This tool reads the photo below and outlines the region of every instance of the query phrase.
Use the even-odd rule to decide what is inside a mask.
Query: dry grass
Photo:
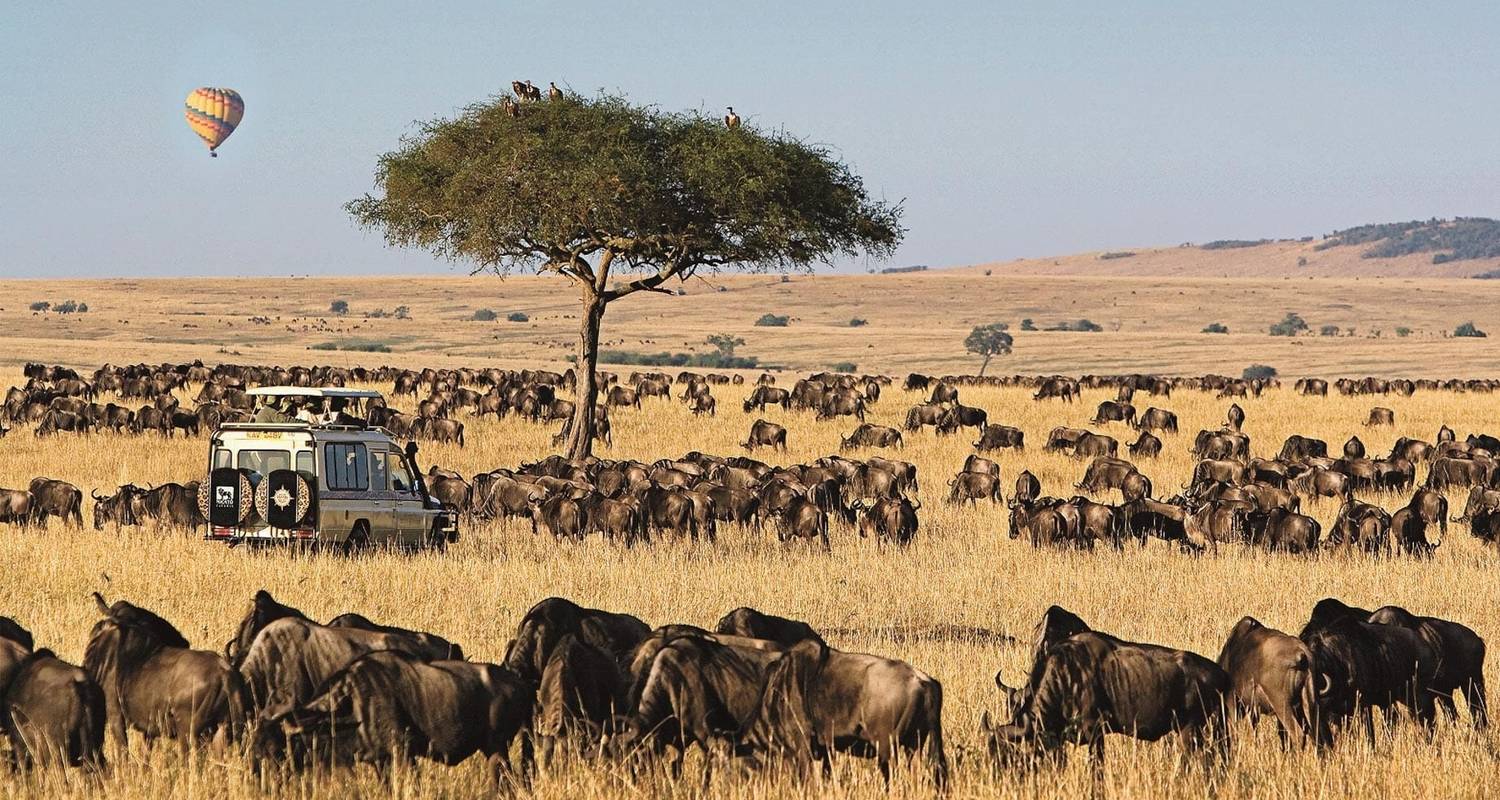
[[[474,659],[497,660],[520,615],[537,599],[559,594],[589,605],[633,612],[653,624],[680,622],[710,625],[725,611],[743,603],[840,631],[834,646],[903,658],[940,679],[945,689],[944,728],[955,770],[954,797],[1078,797],[1088,790],[1088,774],[1082,752],[1065,769],[996,777],[987,768],[977,729],[980,712],[998,706],[992,676],[999,667],[1013,684],[1021,678],[1025,647],[894,635],[893,628],[919,633],[944,624],[976,626],[1023,638],[1048,604],[1062,603],[1104,631],[1216,655],[1226,633],[1243,614],[1295,632],[1316,600],[1329,594],[1366,607],[1392,603],[1465,622],[1498,642],[1496,555],[1457,527],[1432,561],[1274,556],[1230,546],[1217,557],[1189,558],[1162,544],[1089,554],[1039,551],[1007,537],[1003,507],[956,510],[942,501],[946,483],[970,450],[971,437],[913,434],[901,457],[916,462],[923,487],[919,540],[907,550],[882,549],[836,527],[831,556],[738,529],[725,529],[717,546],[665,541],[631,551],[593,538],[578,545],[537,539],[523,523],[470,527],[447,555],[374,554],[353,560],[227,550],[178,533],[155,531],[0,530],[0,613],[13,615],[66,658],[78,660],[95,615],[87,593],[97,590],[150,607],[176,623],[196,646],[219,649],[259,587],[321,619],[352,609],[393,624],[433,630],[462,643]],[[1175,744],[1138,745],[1116,736],[1110,743],[1109,793],[1116,797],[1381,797],[1482,796],[1496,773],[1495,737],[1445,722],[1431,744],[1405,722],[1371,748],[1346,740],[1328,757],[1281,749],[1271,729],[1244,730],[1224,776],[1181,765]],[[368,769],[261,786],[238,756],[199,753],[186,760],[165,746],[148,752],[138,744],[100,788],[63,773],[0,777],[0,796],[66,797],[255,796],[259,795],[452,797],[487,793],[478,761],[450,769],[427,764],[397,774],[387,790]],[[1418,393],[1414,398],[1308,399],[1276,392],[1241,402],[1256,452],[1272,452],[1293,431],[1325,437],[1335,448],[1356,431],[1375,454],[1403,434],[1430,439],[1444,421],[1462,433],[1493,428],[1488,396]],[[85,489],[199,476],[203,468],[203,441],[67,436],[39,441],[20,429],[0,444],[0,486],[16,486],[41,473],[72,480]],[[695,450],[733,452],[753,419],[737,410],[746,387],[719,387],[720,417],[695,421],[676,400],[614,414],[616,445],[607,456],[649,459]],[[964,399],[1025,430],[1031,449],[999,457],[1007,486],[1024,467],[1037,474],[1050,494],[1069,494],[1084,464],[1039,450],[1053,425],[1084,425],[1104,393],[1089,391],[1080,404],[1035,403],[1021,390],[964,390]],[[548,451],[549,430],[510,420],[467,421],[469,447],[430,445],[421,458],[467,473],[537,458]],[[702,797],[695,770],[679,783],[657,774],[631,778],[612,766],[571,762],[544,771],[534,790],[539,797]],[[1191,434],[1220,423],[1228,402],[1183,392],[1170,399],[1138,399],[1178,412],[1184,435],[1166,438],[1163,458],[1142,464],[1162,495],[1173,492],[1189,475]],[[788,463],[832,453],[854,422],[825,423],[778,411],[766,415],[790,428]],[[779,775],[724,775],[715,777],[714,796],[793,799],[810,791]],[[810,790],[829,797],[885,797],[873,765],[844,761],[833,779]],[[915,397],[893,388],[876,408],[873,421],[896,425]],[[1359,426],[1374,403],[1395,408],[1398,426],[1370,431]],[[898,797],[931,797],[926,778],[908,773],[891,790]],[[1327,525],[1336,509],[1324,502],[1311,510]],[[1393,508],[1405,499],[1387,495],[1378,501]]]
[[[612,305],[604,321],[604,348],[640,352],[704,352],[707,335],[726,331],[746,340],[739,353],[803,372],[850,361],[865,371],[963,373],[978,369],[978,359],[963,353],[962,340],[974,325],[1007,320],[1016,336],[1015,353],[992,364],[994,371],[1031,374],[1141,371],[1174,374],[1232,373],[1256,362],[1276,366],[1283,375],[1450,377],[1494,374],[1500,367],[1500,331],[1489,324],[1500,297],[1500,281],[1393,278],[1271,278],[1258,268],[1236,268],[1232,278],[1143,276],[1037,276],[997,266],[988,277],[978,267],[889,276],[795,276],[786,284],[776,276],[738,276],[688,281],[684,298],[646,292]],[[559,364],[573,352],[578,326],[576,295],[560,278],[423,276],[402,278],[202,279],[83,281],[7,281],[0,285],[0,366],[34,360],[83,365],[201,359],[253,363],[398,364],[420,366]],[[1272,338],[1266,330],[1289,310],[1299,312],[1315,330],[1326,324],[1355,330],[1357,336]],[[32,300],[85,299],[92,310],[84,315],[33,314],[25,309]],[[1041,327],[1085,317],[1104,327],[1101,333],[1022,332],[1018,325],[1028,317]],[[312,345],[353,340],[384,342],[393,354],[308,350]],[[1496,335],[1486,339],[1444,338],[1467,319]],[[409,305],[412,319],[364,319],[365,312]],[[754,327],[753,321],[766,312],[792,317],[786,328]],[[347,318],[328,314],[332,299],[346,299],[352,308]],[[475,309],[496,310],[499,322],[472,322]],[[1227,335],[1202,334],[1203,327],[1216,321],[1230,327]],[[504,315],[517,309],[531,316],[528,323],[507,323]],[[1396,327],[1411,328],[1409,338],[1395,338]],[[848,327],[856,316],[869,324]]]

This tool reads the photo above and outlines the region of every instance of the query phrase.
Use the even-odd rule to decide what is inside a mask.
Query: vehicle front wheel
[[[354,528],[340,547],[340,552],[347,556],[353,556],[368,549],[370,542],[368,525],[360,521]]]
[[[427,549],[440,553],[445,552],[448,544],[446,535],[438,523],[434,523],[434,525],[428,536]]]

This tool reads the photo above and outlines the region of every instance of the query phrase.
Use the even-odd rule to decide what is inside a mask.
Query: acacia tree
[[[704,271],[809,270],[838,256],[889,257],[903,236],[900,207],[870,197],[859,177],[825,148],[747,125],[731,129],[699,112],[673,113],[631,103],[622,96],[601,93],[511,106],[502,96],[470,107],[454,118],[428,122],[377,161],[376,191],[348,203],[347,209],[361,226],[382,230],[388,245],[422,247],[444,258],[475,263],[474,271],[503,275],[522,269],[565,277],[578,290],[582,309],[576,360],[576,407],[569,429],[568,456],[578,461],[591,454],[598,386],[595,374],[602,317],[609,304],[642,290],[672,294],[662,284]]]
[[[966,351],[984,357],[978,375],[983,376],[990,361],[995,355],[1009,354],[1012,350],[1013,338],[1007,331],[1008,326],[1003,322],[974,327],[964,341]]]

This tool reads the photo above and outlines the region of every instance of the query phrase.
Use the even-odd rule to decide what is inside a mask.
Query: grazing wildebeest
[[[1430,726],[1436,717],[1436,701],[1431,689],[1440,666],[1441,655],[1415,632],[1396,625],[1384,625],[1367,622],[1372,612],[1353,608],[1334,598],[1319,600],[1299,637],[1311,650],[1317,675],[1319,741],[1330,741],[1332,726],[1344,727],[1357,716],[1363,721],[1367,737],[1373,743],[1373,709],[1389,710],[1398,703],[1409,708],[1420,723]]]
[[[244,728],[248,700],[245,684],[239,673],[220,654],[193,649],[176,628],[154,613],[121,600],[108,606],[97,592],[93,597],[103,618],[94,626],[85,650],[83,668],[104,690],[109,725],[122,745],[126,742],[127,725],[140,731],[150,740],[166,735],[188,746],[216,734],[232,742]]]
[[[972,444],[978,451],[983,452],[1006,448],[1024,449],[1024,432],[1017,428],[996,424],[986,424],[981,432],[979,439]]]
[[[1087,432],[1078,438],[1073,448],[1073,456],[1078,459],[1100,456],[1117,456],[1118,442],[1114,437]]]
[[[1319,439],[1293,434],[1287,438],[1278,456],[1278,460],[1289,462],[1300,461],[1309,458],[1326,458],[1328,453],[1326,441]]]
[[[1229,677],[1217,664],[1197,654],[1156,645],[1129,642],[1088,629],[1049,645],[1031,668],[1028,683],[1015,691],[1001,684],[1015,713],[1009,724],[991,725],[987,713],[981,724],[992,757],[1001,764],[1030,763],[1034,754],[1062,758],[1061,745],[1068,742],[1088,746],[1098,780],[1105,754],[1105,734],[1120,733],[1151,742],[1177,731],[1188,745],[1219,756],[1228,748],[1227,706],[1231,702]]]
[[[1321,524],[1313,518],[1282,507],[1275,507],[1263,511],[1257,510],[1250,513],[1246,520],[1247,540],[1252,544],[1263,546],[1272,551],[1283,551],[1296,554],[1316,552],[1321,535]]]
[[[1039,480],[1028,470],[1023,470],[1017,477],[1015,485],[1014,502],[1028,503],[1037,499],[1041,494],[1041,488]]]
[[[0,489],[0,522],[15,524],[24,526],[30,524],[34,517],[34,497],[29,491],[10,489]]]
[[[103,747],[106,724],[106,703],[103,690],[84,670],[59,659],[48,648],[32,652],[29,633],[25,642],[7,637],[0,630],[0,726],[9,741],[11,765],[27,768],[58,765],[81,766],[97,771],[105,766]]]
[[[359,658],[328,679],[319,695],[298,706],[270,708],[251,752],[254,759],[290,760],[293,766],[370,763],[382,772],[390,762],[424,757],[448,765],[458,764],[478,752],[486,757],[495,786],[506,786],[510,772],[509,750],[514,737],[530,725],[536,695],[534,686],[498,665],[463,661],[426,662],[410,654],[380,650]]]
[[[890,427],[867,423],[859,425],[847,438],[840,436],[840,451],[869,447],[903,447],[903,439],[900,431]]]
[[[1395,414],[1393,410],[1385,407],[1375,407],[1370,410],[1368,419],[1365,423],[1366,427],[1381,426],[1390,426],[1395,424]]]
[[[839,652],[817,641],[804,641],[790,648],[769,667],[759,713],[749,731],[752,741],[793,761],[806,775],[813,761],[821,761],[828,773],[834,752],[875,758],[888,785],[890,765],[899,750],[914,754],[923,752],[935,786],[943,788],[949,772],[942,737],[942,690],[941,683],[904,662],[871,655]]]
[[[1077,381],[1071,379],[1059,377],[1053,377],[1045,380],[1041,383],[1033,397],[1034,400],[1056,397],[1070,403],[1074,401],[1079,393],[1079,385]]]
[[[1298,638],[1266,626],[1249,616],[1241,619],[1231,631],[1216,662],[1229,677],[1231,694],[1239,709],[1247,714],[1253,724],[1261,713],[1275,716],[1283,742],[1294,738],[1300,743],[1317,732],[1314,726],[1317,706],[1314,665],[1311,650]]]
[[[32,496],[32,510],[34,522],[45,528],[48,517],[54,516],[79,528],[83,527],[81,510],[83,495],[82,491],[72,484],[64,481],[40,477],[30,481],[29,491]]]
[[[1089,423],[1094,424],[1103,424],[1109,422],[1123,422],[1132,427],[1136,427],[1136,408],[1128,402],[1112,401],[1102,401],[1097,408],[1096,413]]]
[[[545,666],[537,691],[536,714],[531,726],[532,733],[543,740],[543,762],[549,762],[555,744],[570,741],[586,749],[612,731],[619,714],[624,713],[627,688],[625,675],[613,655],[568,633],[556,644]]]
[[[1358,459],[1366,457],[1366,450],[1364,445],[1357,435],[1351,437],[1344,445],[1343,450],[1345,457],[1349,459]]]
[[[965,461],[961,472],[977,472],[989,474],[999,477],[1000,473],[1000,469],[999,464],[990,459],[979,456],[976,454],[971,454],[965,458]]]
[[[1397,626],[1415,632],[1439,657],[1438,668],[1428,688],[1438,705],[1456,717],[1456,708],[1452,696],[1456,692],[1463,696],[1470,712],[1473,725],[1480,729],[1487,727],[1487,705],[1483,667],[1486,648],[1485,642],[1473,630],[1462,624],[1434,617],[1419,616],[1397,606],[1384,606],[1368,616],[1371,623]]]
[[[1127,476],[1137,471],[1134,464],[1127,461],[1102,455],[1094,459],[1089,465],[1082,480],[1074,486],[1077,490],[1093,493],[1097,493],[1120,488]]]
[[[1127,445],[1128,452],[1134,457],[1157,458],[1162,450],[1162,443],[1160,439],[1143,428],[1134,442]]]
[[[964,471],[959,473],[949,484],[951,488],[948,499],[949,503],[960,505],[966,502],[972,505],[982,498],[998,503],[1002,500],[999,473]]]
[[[1242,431],[1245,418],[1245,413],[1241,407],[1236,403],[1232,403],[1229,408],[1227,414],[1227,424],[1230,430],[1237,432]]]
[[[807,623],[797,620],[766,614],[750,607],[741,607],[728,612],[716,625],[714,631],[718,633],[772,641],[790,647],[804,640],[823,641],[822,637]]]
[[[759,419],[752,424],[747,440],[741,445],[747,450],[753,450],[757,447],[766,446],[785,451],[787,431],[785,427],[763,419]]]
[[[1150,407],[1140,416],[1136,426],[1143,431],[1158,430],[1175,434],[1178,430],[1178,420],[1175,413],[1154,407]]]
[[[799,496],[792,499],[785,509],[775,517],[778,540],[784,543],[796,538],[815,540],[820,542],[825,552],[831,549],[828,535],[828,516],[825,510],[813,499],[803,496]]]
[[[909,544],[917,532],[918,521],[916,513],[921,504],[902,497],[855,501],[851,506],[856,512],[863,512],[858,524],[858,530],[861,538],[870,537],[881,543],[890,540],[899,545]]]
[[[573,634],[583,641],[610,653],[618,663],[627,663],[636,645],[649,636],[652,629],[639,619],[631,615],[582,607],[564,598],[553,597],[537,602],[522,618],[515,637],[507,646],[504,664],[519,675],[534,682],[539,680],[553,649],[563,636]]]

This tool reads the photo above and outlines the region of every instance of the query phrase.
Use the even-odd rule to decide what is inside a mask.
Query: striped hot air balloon
[[[216,148],[222,144],[236,128],[243,116],[244,104],[240,95],[232,89],[222,88],[202,87],[195,90],[187,96],[185,104],[185,117],[190,127],[208,146],[211,156],[216,157]]]

